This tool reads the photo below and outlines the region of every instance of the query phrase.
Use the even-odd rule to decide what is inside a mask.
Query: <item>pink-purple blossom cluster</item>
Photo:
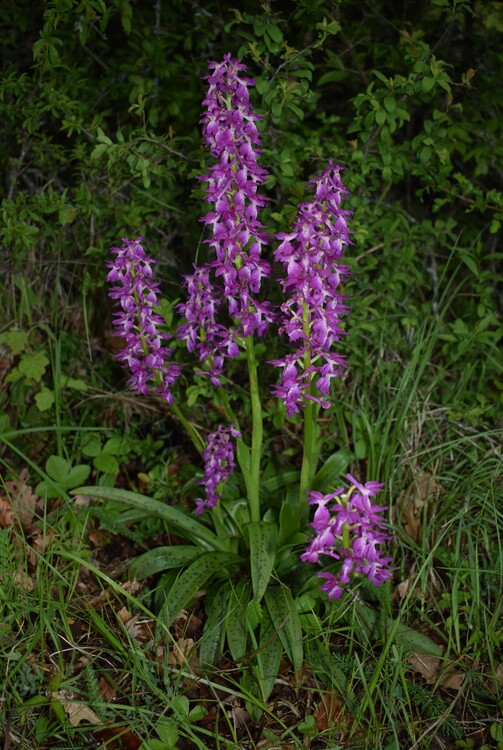
[[[235,468],[235,447],[231,438],[241,437],[241,433],[233,425],[229,427],[218,426],[218,430],[209,434],[203,454],[204,466],[204,478],[198,482],[205,487],[205,499],[197,498],[195,513],[200,515],[207,508],[216,506],[221,496],[221,487]]]
[[[346,365],[344,358],[332,350],[334,342],[338,341],[343,333],[340,327],[340,316],[347,313],[345,298],[338,290],[340,281],[347,273],[346,267],[340,263],[344,248],[349,242],[347,219],[350,212],[341,208],[341,203],[348,191],[343,186],[339,167],[330,162],[328,168],[310,182],[314,187],[314,199],[299,206],[299,212],[291,233],[278,235],[282,241],[274,254],[275,260],[282,263],[286,276],[281,283],[287,299],[281,306],[282,320],[279,332],[287,335],[296,350],[272,364],[282,368],[281,383],[272,391],[285,402],[288,416],[299,412],[309,398],[328,408],[331,379],[341,374]]]
[[[320,588],[327,593],[329,600],[340,598],[343,592],[343,586],[349,583],[351,575],[361,574],[367,577],[370,582],[378,586],[392,576],[389,568],[392,558],[385,556],[380,546],[391,537],[382,530],[385,526],[382,516],[387,507],[374,505],[370,499],[378,493],[383,485],[372,481],[362,485],[350,474],[346,474],[347,479],[353,484],[347,493],[342,487],[329,495],[314,491],[309,492],[309,504],[318,506],[311,524],[316,534],[301,557],[304,562],[317,563],[322,555],[342,561],[340,571],[335,575],[330,572],[322,572],[317,575],[327,580]]]
[[[217,314],[220,304],[220,300],[215,288],[211,282],[209,266],[196,267],[192,275],[185,277],[185,284],[187,291],[187,301],[177,306],[187,322],[179,326],[177,333],[178,338],[184,340],[189,352],[197,352],[200,362],[204,363],[206,369],[196,373],[208,375],[214,385],[220,386],[219,376],[223,371],[224,357],[234,358],[239,352],[239,348],[235,341],[235,332],[217,321]]]
[[[192,275],[185,278],[189,299],[178,307],[188,322],[179,329],[178,334],[199,357],[216,383],[222,371],[223,357],[235,357],[239,350],[234,342],[237,336],[263,335],[273,317],[270,303],[258,300],[262,279],[270,274],[270,265],[260,256],[267,237],[257,216],[266,199],[258,193],[259,186],[266,181],[267,173],[258,163],[261,147],[256,122],[260,119],[250,104],[248,89],[255,82],[241,75],[247,67],[227,53],[222,62],[211,62],[208,67],[212,72],[207,78],[209,85],[203,104],[205,111],[202,119],[204,140],[216,162],[201,179],[207,183],[206,200],[214,207],[201,220],[211,229],[212,237],[206,241],[214,251],[214,258]],[[229,316],[237,323],[229,329],[215,322],[223,314]],[[210,274],[214,277],[216,286],[210,283]]]
[[[155,312],[158,302],[159,284],[154,281],[152,268],[155,261],[144,253],[141,236],[135,240],[123,239],[122,247],[110,250],[117,256],[114,260],[106,263],[110,270],[106,279],[113,284],[109,291],[110,298],[116,301],[117,310],[114,314],[114,335],[125,339],[125,346],[118,354],[118,359],[126,364],[131,373],[129,383],[132,390],[146,395],[153,391],[160,394],[168,403],[172,404],[171,388],[180,373],[179,365],[166,362],[172,353],[172,348],[162,345],[172,337],[158,328],[164,322],[161,316]]]

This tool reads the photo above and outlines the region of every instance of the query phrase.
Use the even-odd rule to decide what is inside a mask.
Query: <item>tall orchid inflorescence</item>
[[[349,582],[351,573],[365,575],[372,584],[379,585],[392,576],[389,567],[391,558],[385,556],[380,546],[391,537],[382,531],[384,524],[381,514],[386,510],[386,506],[373,505],[370,499],[380,491],[383,485],[376,482],[368,482],[364,485],[361,484],[349,473],[346,478],[353,484],[347,493],[343,488],[327,495],[313,491],[309,493],[309,503],[318,506],[311,524],[316,533],[306,550],[301,556],[301,560],[312,563],[318,563],[322,555],[342,561],[342,566],[337,576],[327,571],[317,575],[327,580],[320,588],[327,593],[329,600],[340,598],[343,592],[343,586]]]
[[[341,208],[341,203],[347,192],[342,183],[339,167],[330,162],[329,167],[318,177],[310,181],[315,191],[314,200],[299,205],[299,213],[291,233],[278,235],[282,241],[275,253],[275,259],[282,263],[286,276],[281,283],[287,299],[281,306],[282,320],[279,332],[287,335],[295,351],[272,363],[282,368],[282,381],[272,391],[285,401],[288,417],[307,404],[306,399],[317,402],[326,409],[329,405],[330,381],[342,372],[346,365],[344,358],[332,350],[333,344],[341,338],[340,317],[348,312],[338,288],[340,281],[347,273],[346,267],[340,263],[345,245],[350,244],[347,223],[348,211]]]
[[[155,263],[153,259],[146,255],[140,237],[135,240],[124,239],[121,248],[111,248],[117,258],[107,263],[110,270],[106,279],[114,285],[110,287],[109,295],[116,303],[118,310],[114,315],[115,335],[125,339],[125,346],[116,356],[127,365],[131,373],[130,384],[131,389],[145,395],[153,391],[160,394],[170,405],[173,400],[171,388],[180,373],[180,366],[167,361],[173,350],[162,343],[172,338],[169,334],[158,329],[164,322],[162,317],[154,311],[158,305],[159,284],[154,281],[152,268]]]
[[[185,279],[189,299],[178,308],[188,321],[178,330],[178,335],[205,365],[213,381],[218,384],[224,357],[235,357],[240,350],[234,340],[256,333],[263,336],[272,317],[271,304],[258,300],[262,279],[270,274],[270,266],[260,255],[266,241],[263,226],[258,219],[258,213],[265,204],[265,198],[257,192],[260,185],[266,181],[267,173],[258,163],[261,147],[256,122],[260,119],[250,104],[248,89],[255,82],[241,75],[247,67],[227,53],[222,62],[211,62],[208,68],[213,71],[207,78],[209,85],[203,104],[205,111],[202,119],[204,140],[216,162],[201,179],[207,183],[206,200],[214,206],[201,220],[212,229],[212,238],[206,241],[214,250],[215,257]],[[230,329],[217,322],[219,312],[227,312],[237,324]],[[216,287],[210,281],[212,275],[215,280]],[[222,310],[224,301],[228,311]]]

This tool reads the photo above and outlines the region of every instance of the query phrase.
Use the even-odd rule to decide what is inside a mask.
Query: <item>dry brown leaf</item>
[[[434,682],[438,673],[440,666],[440,659],[436,657],[418,653],[412,653],[407,659],[407,663],[412,667],[413,671],[422,675],[429,683]]]
[[[27,548],[27,558],[29,563],[32,568],[35,568],[39,560],[39,556],[44,554],[53,541],[56,535],[51,529],[45,529],[43,533],[38,531],[34,532],[31,539],[31,544]]]
[[[465,676],[465,674],[449,669],[444,676],[442,676],[440,684],[444,688],[459,691],[462,687]]]
[[[155,621],[149,618],[145,619],[140,619],[140,616],[136,615],[129,620],[126,624],[126,630],[129,635],[140,643],[146,644],[153,641],[154,636],[153,633],[155,625]]]
[[[236,732],[244,726],[250,719],[249,715],[245,708],[238,706],[233,706],[231,710],[228,713],[228,718],[232,721],[234,728]]]
[[[98,682],[99,689],[104,701],[108,703],[112,701],[115,696],[116,691],[114,687],[112,686],[110,682],[103,677],[101,677]]]
[[[102,605],[109,603],[111,596],[112,589],[108,587],[101,591],[99,595],[94,597],[90,602],[90,606],[96,608]],[[120,588],[134,596],[142,589],[142,583],[138,581],[127,581],[119,584]],[[120,589],[113,589],[114,598],[116,593],[118,593]]]
[[[75,495],[73,499],[75,504],[76,505],[89,506],[91,498],[89,496],[79,495]]]
[[[399,583],[396,587],[395,591],[398,596],[399,601],[402,602],[406,597],[415,583],[416,579],[413,575],[414,570],[412,567],[411,571],[411,575]],[[417,587],[416,587],[412,595],[416,599],[421,597],[421,594]]]
[[[333,692],[325,695],[313,715],[317,728],[320,732],[325,731],[333,724],[341,712],[341,702],[337,695]]]
[[[419,519],[414,516],[412,512],[408,509],[404,509],[402,512],[403,523],[403,527],[407,534],[417,543],[421,542],[422,534],[422,524]]]
[[[453,665],[448,666],[444,673],[439,676],[441,662],[439,658],[432,656],[416,653],[409,655],[407,661],[414,671],[422,675],[428,683],[432,684],[438,681],[439,686],[447,689],[458,690],[462,687],[465,675],[461,672],[455,669]]]
[[[59,701],[68,717],[70,724],[76,727],[82,722],[83,722],[97,726],[103,725],[103,721],[87,706],[84,704],[75,702],[73,699],[74,696],[69,692],[63,690],[53,694],[53,698]]]
[[[135,580],[131,581],[129,580],[120,584],[123,589],[129,593],[134,596],[141,590],[143,584],[139,581]]]
[[[32,524],[37,498],[32,489],[27,483],[28,475],[28,470],[25,466],[20,472],[18,481],[9,481],[5,482],[5,486],[9,494],[14,512],[16,517],[23,528],[30,528]]]
[[[21,565],[14,574],[13,578],[13,582],[16,587],[24,591],[29,593],[33,591],[34,587],[34,583],[31,577],[25,571]]]
[[[108,603],[110,597],[110,593],[108,588],[103,590],[89,602],[89,606],[96,609],[97,608]]]
[[[118,618],[120,619],[123,624],[127,623],[131,620],[133,616],[131,612],[125,607],[122,607],[117,613]]]
[[[421,512],[425,504],[428,504],[438,493],[438,485],[434,477],[427,472],[423,472],[416,477],[411,485],[405,490],[401,494],[398,500],[398,505],[401,511],[403,529],[414,541],[419,542],[422,536],[422,527]]]
[[[138,750],[142,744],[142,740],[135,734],[121,727],[105,727],[91,732],[94,738],[97,746],[111,750]]]
[[[5,497],[0,497],[0,528],[7,528],[13,525],[14,521],[14,512],[10,501]]]
[[[194,646],[194,640],[191,638],[182,638],[173,644],[173,648],[168,655],[168,664],[171,666],[182,667],[186,665],[190,654]]]

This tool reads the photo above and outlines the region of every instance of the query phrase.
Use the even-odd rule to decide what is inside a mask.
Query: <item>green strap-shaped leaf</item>
[[[177,545],[173,546],[164,546],[152,549],[134,559],[129,568],[130,577],[140,580],[158,573],[164,570],[172,569],[188,565],[201,555],[201,550],[197,547],[189,545]]]
[[[270,580],[275,560],[275,554],[278,532],[276,525],[262,521],[247,524],[246,528],[249,535],[250,549],[250,559],[252,583],[254,596],[257,601],[260,601],[266,590]]]
[[[232,592],[232,586],[230,582],[226,581],[220,587],[212,598],[211,604],[207,609],[207,619],[205,625],[202,639],[199,645],[199,657],[201,665],[203,669],[214,665],[221,654],[229,606],[229,602]]]
[[[195,541],[211,549],[222,550],[224,546],[211,531],[202,524],[182,511],[152,498],[136,493],[120,489],[96,486],[85,486],[73,490],[71,494],[84,495],[100,499],[121,502],[144,511],[149,514],[159,517],[166,521],[185,538]]]
[[[344,448],[329,456],[321,468],[317,473],[314,478],[311,489],[323,492],[336,489],[341,485],[341,479],[352,457],[352,453]]]
[[[289,588],[282,584],[278,586],[270,587],[265,594],[265,601],[269,614],[287,655],[291,662],[296,673],[301,668],[303,660],[303,647],[301,626],[295,603]]]
[[[437,656],[441,656],[442,652],[442,648],[434,642],[427,636],[412,628],[391,618],[387,617],[381,618],[379,613],[359,601],[354,603],[356,615],[361,626],[366,632],[369,637],[380,637],[384,639],[391,639],[392,641],[402,645],[408,650],[426,655]]]
[[[251,593],[251,586],[246,581],[239,581],[232,590],[229,600],[229,606],[227,620],[227,641],[233,660],[237,662],[246,655],[247,638],[248,634],[247,621],[247,605],[250,599]]]
[[[168,594],[159,614],[160,619],[169,627],[180,612],[190,601],[207,581],[213,576],[216,571],[233,564],[239,563],[243,559],[234,553],[216,552],[210,552],[202,555],[189,566],[177,579]]]
[[[281,507],[279,517],[279,523],[278,548],[290,541],[293,535],[298,529],[298,516],[291,504],[285,500]]]
[[[276,470],[273,475],[261,480],[260,487],[261,491],[265,490],[269,493],[276,492],[286,486],[298,483],[300,475],[298,470],[287,470],[278,472]]]
[[[256,657],[258,677],[258,681],[262,694],[263,701],[267,700],[273,689],[279,670],[281,660],[284,650],[283,644],[277,633],[273,622],[268,612],[264,610],[260,628],[259,642]]]

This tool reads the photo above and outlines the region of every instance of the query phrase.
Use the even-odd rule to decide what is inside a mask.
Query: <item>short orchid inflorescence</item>
[[[389,568],[392,559],[385,556],[380,546],[390,538],[382,529],[385,525],[381,515],[387,507],[373,505],[370,499],[380,491],[383,485],[376,482],[368,482],[363,486],[350,474],[345,475],[352,485],[348,493],[342,488],[328,495],[313,491],[309,493],[309,503],[318,506],[311,525],[316,534],[301,557],[302,562],[319,563],[321,555],[343,562],[340,571],[335,575],[330,572],[322,572],[317,575],[327,580],[320,588],[327,593],[329,600],[340,598],[343,592],[343,586],[349,583],[351,575],[360,574],[367,577],[369,581],[378,586],[392,575]]]
[[[200,515],[207,508],[211,508],[216,506],[221,496],[220,491],[222,486],[234,470],[235,466],[235,447],[231,438],[241,437],[241,433],[232,425],[227,428],[219,426],[217,430],[208,436],[206,446],[203,452],[204,466],[204,478],[198,482],[205,487],[205,499],[197,498],[195,513]]]
[[[116,301],[118,311],[114,313],[115,336],[125,339],[125,346],[117,355],[119,360],[125,363],[131,372],[130,385],[131,389],[144,395],[156,392],[171,405],[172,399],[171,388],[180,373],[180,366],[166,361],[172,354],[172,349],[162,344],[172,338],[169,334],[158,329],[164,322],[163,318],[155,312],[158,302],[159,284],[153,280],[153,266],[156,262],[144,253],[140,237],[135,240],[124,239],[121,248],[111,248],[117,258],[107,263],[110,270],[106,279],[113,284],[109,292],[110,298]]]
[[[346,267],[340,263],[345,245],[349,244],[347,221],[350,212],[341,208],[341,202],[347,194],[340,176],[340,168],[330,162],[329,167],[318,177],[310,181],[316,191],[312,201],[301,204],[292,232],[278,235],[282,241],[275,253],[275,260],[282,263],[287,276],[281,282],[287,300],[281,306],[282,319],[280,333],[285,333],[296,350],[272,364],[282,368],[282,381],[272,389],[275,395],[284,400],[288,416],[299,412],[309,398],[326,408],[330,405],[329,397],[331,380],[346,368],[344,357],[333,351],[333,344],[341,338],[340,316],[347,313],[345,298],[338,289],[340,281],[347,273]]]

